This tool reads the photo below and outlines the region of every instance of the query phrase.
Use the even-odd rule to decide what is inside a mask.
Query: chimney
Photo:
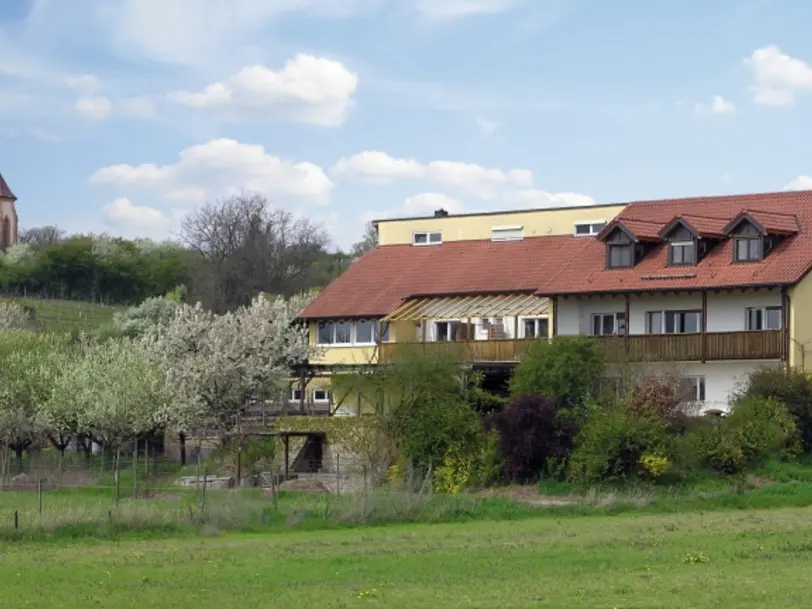
[[[447,217],[449,214],[447,210],[441,208],[441,209],[436,210],[434,213],[434,217]]]

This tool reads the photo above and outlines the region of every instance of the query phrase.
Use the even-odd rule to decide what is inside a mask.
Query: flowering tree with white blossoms
[[[60,400],[62,412],[75,413],[77,429],[87,432],[106,449],[114,451],[116,458],[115,462],[117,497],[120,465],[120,452],[124,444],[165,424],[161,417],[167,410],[167,394],[163,376],[150,361],[141,343],[126,338],[82,345],[78,356],[72,359],[54,385],[53,400]]]
[[[144,339],[153,358],[164,374],[171,400],[163,416],[169,427],[180,434],[183,461],[185,457],[185,437],[192,428],[211,430],[221,436],[233,426],[236,418],[252,399],[261,399],[288,386],[292,366],[313,357],[315,348],[310,346],[308,327],[295,321],[310,297],[300,297],[287,300],[259,295],[248,306],[220,315],[205,311],[200,304],[195,306],[181,305],[174,317],[168,324],[156,326]]]
[[[22,459],[24,451],[41,435],[42,429],[38,415],[40,409],[50,398],[53,385],[62,368],[59,355],[67,348],[67,337],[58,335],[37,333],[23,330],[10,330],[2,333],[0,340],[0,440],[4,449],[12,451],[16,454],[18,471],[22,471]],[[7,460],[3,459],[4,474]]]

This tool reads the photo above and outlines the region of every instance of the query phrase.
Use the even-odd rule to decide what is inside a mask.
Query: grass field
[[[550,517],[511,522],[397,526],[350,530],[134,541],[65,543],[61,541],[6,545],[0,553],[3,607],[58,607],[71,606],[133,608],[152,607],[203,608],[242,607],[502,607],[595,608],[780,607],[809,607],[807,577],[812,551],[812,509],[790,509],[641,516],[626,515],[560,519]]]
[[[111,322],[115,311],[122,310],[126,307],[104,305],[79,301],[42,299],[32,298],[12,298],[1,296],[0,300],[12,300],[24,306],[29,306],[34,308],[36,312],[33,326],[38,329],[56,331],[90,330]]]

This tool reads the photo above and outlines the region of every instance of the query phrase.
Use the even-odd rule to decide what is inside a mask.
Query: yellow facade
[[[318,353],[316,357],[312,358],[311,363],[322,365],[365,365],[375,363],[377,359],[377,348],[374,346],[356,346],[352,345],[344,346],[338,346],[322,347],[318,348]],[[310,323],[310,345],[317,348],[317,323]]]
[[[381,220],[378,224],[379,245],[412,244],[414,232],[426,232],[441,231],[443,242],[490,239],[493,228],[522,227],[524,237],[574,234],[576,223],[586,223],[609,222],[623,210],[626,205],[597,205],[585,207],[536,210],[464,215],[453,215],[429,218]]]
[[[809,273],[795,286],[789,291],[790,305],[790,365],[808,371],[812,371],[812,273]]]

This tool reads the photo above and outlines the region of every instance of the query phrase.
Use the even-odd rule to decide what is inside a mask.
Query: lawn
[[[812,551],[812,509],[792,508],[767,511],[716,512],[709,514],[595,516],[563,519],[548,517],[512,522],[397,526],[347,530],[112,542],[26,542],[5,545],[0,555],[3,607],[59,607],[70,606],[133,608],[158,606],[196,609],[230,607],[557,607],[561,608],[808,607],[807,573]]]
[[[36,311],[33,325],[38,329],[53,331],[89,330],[111,322],[115,311],[126,309],[126,307],[118,306],[112,306],[80,301],[27,298],[12,298],[21,305],[33,307]],[[0,297],[0,301],[10,299],[6,297]]]

